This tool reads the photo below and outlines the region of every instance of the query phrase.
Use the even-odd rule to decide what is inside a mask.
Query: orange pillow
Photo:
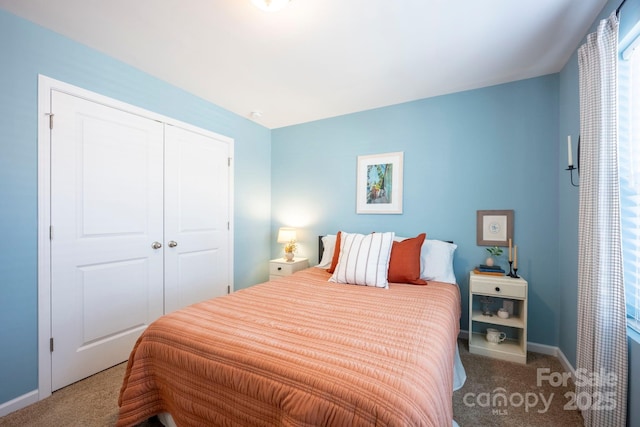
[[[338,262],[340,252],[341,238],[341,231],[338,231],[337,233],[335,246],[332,261],[330,266],[327,270],[327,272],[332,273],[334,273],[336,267]]]
[[[406,239],[400,242],[394,241],[392,247],[389,264],[388,273],[388,281],[395,283],[406,283],[420,285],[427,285],[426,281],[420,278],[420,255],[422,245],[426,237],[426,232],[415,237]]]

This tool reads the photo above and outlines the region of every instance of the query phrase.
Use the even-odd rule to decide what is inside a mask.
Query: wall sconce
[[[577,167],[574,166],[573,161],[571,135],[567,136],[568,159],[568,168],[564,170],[570,171],[570,176],[571,184],[575,187],[579,187],[579,184],[575,184],[573,180],[573,171],[576,170],[579,176],[580,151],[580,136],[578,142],[578,147],[577,151],[578,163]]]
[[[285,243],[284,250],[285,255],[284,258],[288,262],[292,262],[294,257],[293,253],[296,249],[296,242],[297,236],[296,229],[291,227],[281,227],[278,232],[277,243]]]

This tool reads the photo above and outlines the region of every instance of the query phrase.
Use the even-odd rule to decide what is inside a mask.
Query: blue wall
[[[316,236],[343,230],[354,232],[392,231],[407,237],[426,231],[428,238],[452,240],[458,245],[454,265],[463,296],[462,329],[468,329],[468,272],[487,257],[485,247],[476,246],[476,210],[513,209],[515,213],[515,242],[519,248],[520,273],[529,281],[529,341],[557,346],[560,311],[558,293],[558,159],[560,146],[566,154],[566,143],[558,140],[558,75],[551,75],[533,79],[407,103],[274,130],[272,137],[272,201],[273,233],[281,225],[294,225],[302,228],[300,253],[317,260]],[[356,215],[355,210],[355,176],[357,155],[404,151],[404,212],[400,215]],[[272,255],[280,253],[282,248],[274,243]]]
[[[270,191],[270,139],[271,131],[89,48],[0,10],[0,136],[0,235],[3,239],[0,256],[0,405],[37,388],[37,89],[38,73],[231,137],[235,139],[235,261],[234,272],[236,289],[248,286],[265,279],[268,274],[267,260],[270,255]]]
[[[577,246],[578,242],[578,222],[579,188],[571,186],[569,173],[565,170],[567,166],[566,146],[557,160],[557,169],[560,173],[560,178],[558,182],[559,204],[559,222],[558,237],[559,269],[558,276],[561,285],[559,289],[561,304],[559,330],[559,346],[570,362],[575,368],[577,337],[577,282],[578,260]],[[566,142],[567,135],[571,135],[574,146],[574,159],[577,159],[577,144],[580,124],[579,109],[578,70],[577,55],[574,54],[559,76],[560,82],[559,103],[560,115],[558,139]],[[574,172],[574,182],[579,183],[579,176]]]

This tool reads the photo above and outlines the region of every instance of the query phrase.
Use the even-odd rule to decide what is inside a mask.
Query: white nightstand
[[[274,279],[274,278],[286,276],[309,267],[309,263],[307,258],[294,258],[290,263],[283,258],[279,258],[270,261],[269,266],[270,280]]]
[[[469,349],[471,353],[483,355],[509,361],[526,364],[527,354],[527,301],[528,285],[527,281],[521,278],[516,279],[506,276],[498,276],[478,274],[471,272],[469,282]],[[487,328],[497,329],[507,334],[507,339],[500,343],[491,343],[486,340],[486,332]],[[496,311],[504,306],[504,301],[513,307],[513,313],[506,319],[498,317]],[[483,315],[483,304],[481,299],[488,296],[493,301],[489,305],[492,316]]]

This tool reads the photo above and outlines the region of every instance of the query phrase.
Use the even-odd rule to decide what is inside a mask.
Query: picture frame
[[[477,245],[482,246],[508,246],[509,239],[513,239],[514,227],[514,210],[477,210]]]
[[[356,209],[357,214],[403,214],[403,152],[393,152],[381,154],[357,156]]]

